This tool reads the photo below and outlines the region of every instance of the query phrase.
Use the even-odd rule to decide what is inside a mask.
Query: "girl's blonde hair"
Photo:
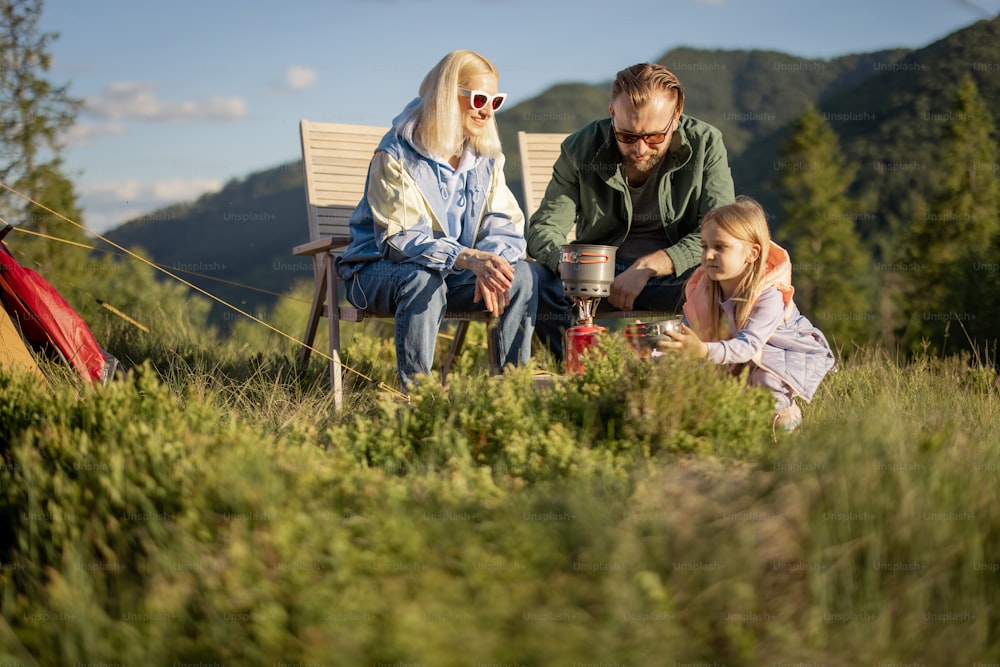
[[[448,157],[459,153],[465,140],[461,113],[458,101],[458,88],[468,88],[473,77],[483,75],[499,76],[497,69],[488,59],[478,53],[467,50],[457,50],[448,54],[431,69],[422,81],[419,90],[420,101],[413,109],[411,115],[402,122],[404,136],[411,136],[423,149],[440,157]],[[483,133],[470,139],[471,146],[478,154],[491,158],[498,158],[501,153],[501,145],[495,119],[492,115]]]
[[[725,205],[714,209],[704,216],[701,225],[703,230],[707,225],[716,225],[719,229],[740,241],[750,245],[757,244],[760,250],[756,259],[749,264],[731,298],[735,303],[735,326],[737,330],[741,329],[748,319],[756,298],[756,293],[765,274],[771,239],[765,212],[758,202],[748,196],[738,196],[733,204]],[[706,278],[711,307],[711,320],[708,324],[710,340],[719,340],[721,335],[719,319],[722,311],[717,305],[722,301],[721,287],[717,281]]]

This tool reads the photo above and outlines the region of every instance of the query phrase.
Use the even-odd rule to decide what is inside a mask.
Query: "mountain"
[[[980,21],[919,50],[907,52],[885,52],[884,57],[868,58],[870,73],[819,99],[817,106],[839,137],[842,150],[858,169],[851,195],[862,204],[855,217],[861,234],[870,240],[885,236],[911,219],[913,194],[933,192],[935,146],[947,124],[954,121],[949,111],[956,86],[963,74],[972,75],[987,106],[995,108],[1000,101],[1000,18]],[[774,216],[774,224],[780,227],[780,199],[775,190],[777,170],[790,167],[779,162],[778,151],[786,130],[784,126],[753,139],[731,163],[737,187],[759,198]]]
[[[685,111],[718,127],[722,131],[731,156],[738,157],[754,139],[769,135],[801,114],[808,104],[833,96],[863,80],[870,74],[874,63],[894,63],[908,52],[902,49],[883,51],[868,54],[843,56],[830,60],[804,59],[773,51],[702,51],[691,49],[674,49],[658,61],[676,73],[685,87]]]
[[[754,142],[773,135],[812,104],[850,88],[872,74],[874,65],[895,63],[909,52],[903,49],[889,50],[869,54],[845,56],[829,60],[805,59],[773,51],[735,51],[677,48],[666,53],[658,61],[676,74],[685,90],[685,112],[714,125],[722,131],[732,162]],[[518,131],[547,132],[571,132],[594,120],[607,117],[611,84],[611,79],[598,85],[578,83],[556,85],[534,98],[521,103],[498,115],[502,142],[506,149],[508,179],[516,194],[520,194],[520,160],[516,149]]]
[[[870,240],[907,221],[911,193],[929,191],[935,142],[948,119],[947,104],[961,74],[971,73],[989,107],[1000,105],[1000,18],[976,23],[918,50],[896,49],[820,60],[761,50],[705,50],[679,48],[668,51],[658,61],[674,70],[686,90],[685,112],[719,126],[726,140],[738,193],[753,195],[764,204],[779,229],[781,203],[775,185],[783,167],[777,155],[788,124],[811,104],[820,109],[838,135],[845,153],[859,168],[853,194],[863,202],[857,225]],[[191,279],[208,291],[251,311],[267,306],[297,281],[311,278],[311,264],[290,255],[291,247],[308,239],[300,162],[292,162],[228,183],[221,192],[147,215],[107,233],[107,237],[124,246],[144,248],[156,262],[239,284]],[[508,184],[520,199],[521,191],[517,131],[570,132],[606,115],[612,71],[605,83],[563,83],[497,114],[507,161]],[[227,308],[216,306],[217,320],[222,321]]]
[[[271,304],[295,282],[312,277],[312,262],[291,255],[290,248],[308,240],[301,161],[295,161],[227,183],[219,193],[204,195],[192,203],[172,206],[127,223],[105,234],[111,241],[128,248],[143,248],[153,260],[216,296],[251,313]],[[213,319],[224,325],[232,312],[220,303],[213,306]]]

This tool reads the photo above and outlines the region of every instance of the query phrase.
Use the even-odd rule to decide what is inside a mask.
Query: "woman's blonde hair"
[[[748,196],[738,196],[734,203],[716,208],[705,215],[701,224],[703,230],[708,225],[715,225],[722,231],[738,240],[750,245],[757,244],[760,250],[756,259],[749,264],[731,298],[735,303],[734,315],[736,330],[742,329],[748,319],[756,298],[756,293],[765,274],[771,239],[765,212],[758,202]],[[711,317],[708,334],[711,340],[719,340],[722,333],[719,326],[720,310],[717,305],[721,302],[721,287],[717,281],[712,280],[704,278],[708,283],[708,289]]]
[[[468,88],[473,77],[483,75],[499,76],[496,68],[487,58],[475,52],[467,50],[457,50],[448,54],[431,69],[422,81],[419,90],[419,103],[414,107],[410,117],[403,120],[404,136],[411,136],[421,148],[440,157],[448,157],[459,153],[465,140],[462,117],[458,101],[458,88]],[[494,115],[491,116],[483,133],[470,139],[470,145],[478,154],[491,158],[498,158],[501,153],[501,145]]]

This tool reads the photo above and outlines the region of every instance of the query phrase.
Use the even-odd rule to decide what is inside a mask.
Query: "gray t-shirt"
[[[628,235],[616,252],[616,260],[630,264],[639,258],[667,246],[667,239],[661,216],[658,195],[659,185],[667,159],[663,159],[642,185],[638,187],[627,186],[631,197],[633,213],[631,228]]]

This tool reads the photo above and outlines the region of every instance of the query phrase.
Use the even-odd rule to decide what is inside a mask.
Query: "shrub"
[[[962,663],[990,654],[997,644],[995,558],[1000,542],[993,509],[1000,419],[995,373],[961,359],[893,363],[882,354],[860,355],[824,382],[799,431],[775,440],[770,432],[771,398],[710,366],[673,357],[643,362],[610,336],[587,361],[585,374],[539,381],[535,368],[512,369],[501,378],[457,372],[444,388],[428,377],[405,403],[392,393],[369,390],[355,412],[336,416],[322,385],[292,381],[287,358],[262,356],[250,362],[160,369],[145,364],[123,381],[92,389],[0,374],[0,661],[21,663],[422,664],[658,664],[664,660],[734,664],[904,662]],[[224,350],[205,350],[203,361],[223,358]]]

